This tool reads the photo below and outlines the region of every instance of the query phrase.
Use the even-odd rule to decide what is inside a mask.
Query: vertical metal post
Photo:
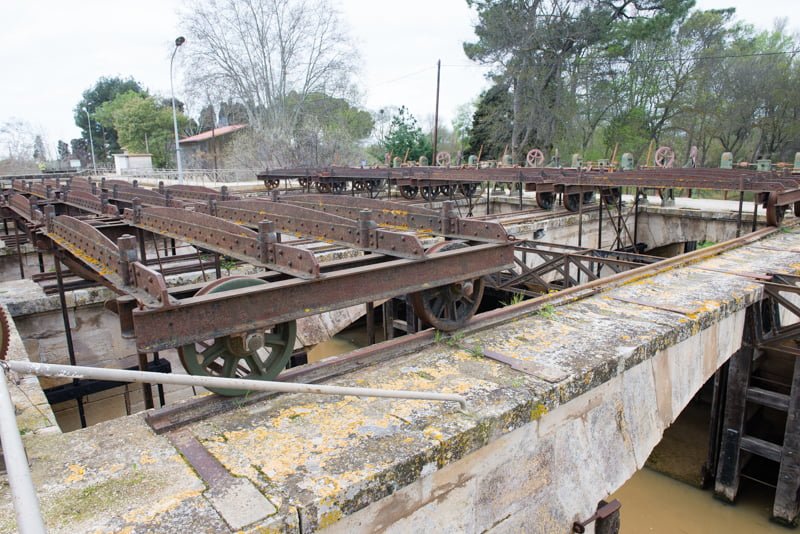
[[[221,268],[220,256],[218,253],[214,253],[214,265],[216,278],[219,279],[222,277]]]
[[[150,409],[154,408],[153,394],[152,393],[151,384],[147,383],[143,383],[142,388],[145,406],[146,409]],[[141,371],[147,371],[148,362],[147,361],[147,353],[138,353],[138,366]]]
[[[639,217],[640,195],[640,188],[636,186],[635,191],[635,195],[634,228],[633,238],[634,242],[633,244],[634,248],[634,253],[638,253],[637,243],[638,241],[638,231]]]
[[[406,296],[405,302],[406,308],[406,334],[412,334],[417,332],[417,319],[409,296]]]
[[[437,166],[437,162],[436,160],[437,156],[438,134],[438,120],[439,104],[440,80],[441,60],[437,60],[437,74],[436,97],[435,111],[434,126],[432,151],[433,151],[431,162],[433,166]]]
[[[45,272],[44,261],[43,256],[41,252],[37,252],[39,270],[40,274]]]
[[[156,385],[159,399],[160,406],[163,407],[165,404],[165,398],[164,385],[160,383]],[[159,352],[153,352],[153,361],[157,363],[160,359]]]
[[[374,308],[374,302],[368,302],[365,304],[366,320],[367,335],[368,341],[368,345],[374,345],[376,341],[375,325]]]
[[[739,201],[737,219],[737,229],[736,238],[740,237],[741,233],[743,216],[743,211],[744,191],[742,190],[739,194]]]
[[[617,236],[616,238],[618,245],[618,249],[622,249],[623,247],[622,227],[623,223],[622,212],[622,189],[620,186],[619,190],[619,194],[617,204],[618,213],[617,216],[617,223],[616,232]]]
[[[758,212],[758,204],[760,199],[760,195],[754,191],[753,195],[754,209],[753,214],[753,218],[751,232],[755,232],[757,228]]]
[[[46,530],[44,525],[37,495],[31,477],[28,461],[16,421],[15,408],[9,392],[4,370],[0,370],[0,440],[2,444],[4,458],[16,516],[16,524],[18,531],[22,534],[44,534]]]
[[[602,233],[603,217],[603,213],[605,198],[604,190],[602,188],[600,191],[599,205],[598,228],[598,238],[597,249],[602,251]],[[597,268],[597,276],[600,277],[601,269],[601,265],[598,261]]]
[[[16,248],[19,265],[20,274],[20,278],[23,279],[25,278],[24,266],[23,261],[21,250],[19,228],[20,218],[16,217],[14,218],[15,234]]]
[[[384,340],[390,340],[394,338],[394,298],[389,298],[383,305],[383,316]]]
[[[57,251],[53,251],[53,256],[56,274],[58,290],[64,326],[70,365],[74,366],[77,365],[75,354],[67,305],[65,295],[60,257],[58,255]],[[82,397],[78,396],[76,400],[79,417],[82,429],[87,427]],[[73,379],[73,384],[78,385],[79,379]]]

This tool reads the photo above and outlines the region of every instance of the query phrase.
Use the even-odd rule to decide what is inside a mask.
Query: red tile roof
[[[181,143],[189,143],[205,141],[212,138],[212,131],[214,137],[220,137],[234,132],[247,126],[244,124],[235,124],[233,125],[225,126],[206,131],[180,140]]]

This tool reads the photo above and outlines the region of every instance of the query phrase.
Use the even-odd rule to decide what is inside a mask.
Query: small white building
[[[114,154],[115,167],[117,176],[127,174],[127,171],[151,171],[153,170],[151,154],[132,154],[126,152],[119,154]]]

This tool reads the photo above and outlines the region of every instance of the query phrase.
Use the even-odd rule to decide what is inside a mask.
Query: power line
[[[408,78],[426,72],[435,68],[435,66],[430,66],[419,70],[405,74],[393,79],[387,80],[373,84],[376,86],[388,84]]]

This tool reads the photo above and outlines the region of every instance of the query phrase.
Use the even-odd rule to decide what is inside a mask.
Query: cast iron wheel
[[[343,194],[347,189],[347,182],[343,181],[335,181],[330,184],[331,188],[333,194]]]
[[[315,182],[315,186],[316,190],[320,193],[322,193],[326,194],[331,192],[331,185],[328,183]]]
[[[770,192],[767,198],[766,207],[767,212],[766,213],[767,224],[770,226],[780,226],[788,206],[777,206],[777,192]]]
[[[419,188],[415,186],[403,185],[400,189],[401,196],[406,199],[411,200],[415,198],[418,194]]]
[[[433,201],[439,196],[440,190],[438,186],[423,186],[421,189],[421,196],[427,201]]]
[[[4,307],[0,305],[0,360],[5,360],[7,357],[10,341],[11,320],[10,316],[6,311]]]
[[[370,198],[376,197],[383,188],[384,184],[384,180],[379,180],[369,179],[364,182],[364,185],[369,194]]]
[[[264,184],[266,189],[268,190],[272,190],[278,188],[280,185],[280,181],[277,179],[264,179]]]
[[[572,212],[576,212],[579,210],[581,201],[580,197],[581,193],[566,194],[565,192],[562,197],[564,206],[568,211]]]
[[[352,187],[354,191],[360,192],[365,190],[365,182],[361,180],[354,180],[353,183]]]
[[[306,188],[309,184],[309,178],[301,177],[299,178],[298,179],[298,183],[302,188]]]
[[[536,191],[536,201],[538,206],[543,209],[549,210],[553,208],[554,201],[555,195],[551,192],[542,192]]]
[[[265,331],[236,334],[185,345],[177,349],[182,363],[187,372],[192,375],[263,380],[273,380],[286,366],[292,354],[296,335],[296,321],[291,321],[273,326]],[[195,296],[266,284],[263,280],[238,276],[233,276],[214,281],[202,288]],[[209,390],[224,396],[238,396],[246,394],[246,390],[208,387]]]
[[[455,188],[451,188],[450,184],[446,184],[444,185],[439,186],[439,190],[440,194],[444,196],[449,198],[451,195],[451,189],[453,189],[453,193]]]
[[[482,278],[476,278],[429,289],[414,293],[410,297],[416,315],[428,324],[441,331],[449,332],[462,328],[475,313],[480,305],[484,289],[484,284]],[[441,252],[469,246],[461,242],[444,242],[433,246],[427,252]]]

